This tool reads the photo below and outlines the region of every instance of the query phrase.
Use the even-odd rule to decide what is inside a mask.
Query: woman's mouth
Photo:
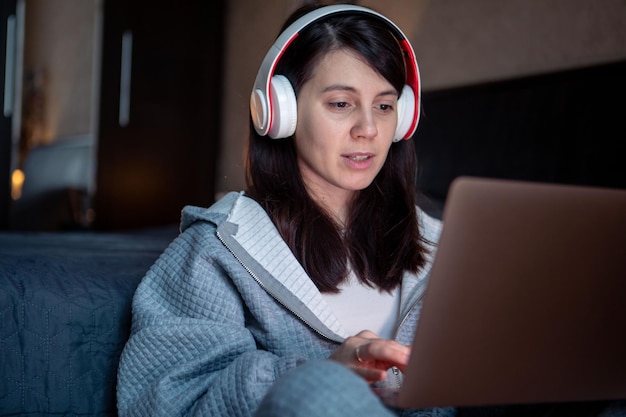
[[[364,169],[368,169],[371,167],[374,160],[374,154],[368,153],[352,153],[350,154],[344,154],[343,156],[347,163],[347,165],[353,169],[363,170]]]
[[[352,156],[348,156],[348,158],[354,161],[359,162],[367,160],[367,159],[371,157],[368,155],[350,155]]]

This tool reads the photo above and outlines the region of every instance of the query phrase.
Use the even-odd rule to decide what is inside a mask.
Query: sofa
[[[176,225],[152,229],[117,232],[70,231],[44,232],[1,232],[0,238],[0,416],[116,416],[115,390],[118,359],[129,334],[132,296],[143,275],[178,232]]]

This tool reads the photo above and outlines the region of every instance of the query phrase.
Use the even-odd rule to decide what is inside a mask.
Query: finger
[[[362,330],[353,337],[357,337],[367,339],[382,339],[377,334],[369,330]]]
[[[402,370],[407,365],[409,358],[411,349],[394,341],[381,340],[374,342],[368,343],[357,346],[355,350],[355,359],[359,364],[380,369],[387,369],[392,366],[396,366]]]
[[[377,369],[373,368],[353,367],[353,371],[363,378],[369,383],[383,380],[386,378],[387,374],[386,370]]]

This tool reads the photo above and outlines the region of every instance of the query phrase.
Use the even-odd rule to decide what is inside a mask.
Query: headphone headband
[[[407,74],[406,84],[413,90],[415,103],[412,120],[402,139],[408,139],[414,134],[419,118],[420,83],[418,66],[413,48],[407,38],[398,26],[386,17],[379,13],[365,7],[354,5],[329,5],[314,10],[300,17],[285,29],[275,41],[266,54],[257,73],[250,101],[250,106],[254,127],[258,134],[262,136],[267,136],[274,122],[274,105],[271,92],[271,85],[277,63],[285,50],[304,28],[310,24],[328,15],[342,13],[362,13],[376,17],[383,21],[395,35],[405,55]]]

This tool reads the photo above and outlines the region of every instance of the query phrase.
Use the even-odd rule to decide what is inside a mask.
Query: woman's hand
[[[369,382],[373,382],[385,379],[387,369],[393,366],[397,367],[402,371],[404,371],[409,359],[410,351],[410,347],[401,344],[392,340],[382,339],[374,333],[365,329],[354,336],[348,337],[330,357],[330,359],[341,363],[350,368]]]

